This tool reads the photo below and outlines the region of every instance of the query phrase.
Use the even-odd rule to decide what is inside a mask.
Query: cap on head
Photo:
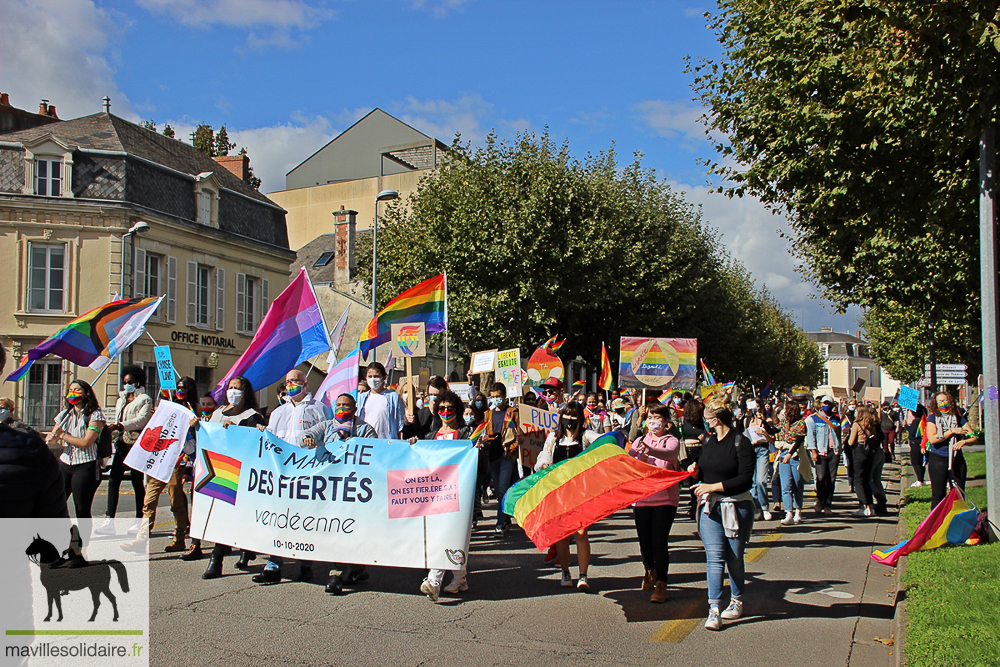
[[[562,381],[558,378],[553,377],[549,377],[539,386],[544,389],[552,388],[558,391],[563,391],[564,387]]]

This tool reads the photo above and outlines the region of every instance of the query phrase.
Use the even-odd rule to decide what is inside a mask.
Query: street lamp
[[[399,193],[394,190],[383,190],[376,196],[374,204],[373,233],[372,285],[372,317],[376,318],[378,309],[377,304],[377,233],[378,203],[381,201],[390,201],[399,198]]]
[[[130,288],[128,297],[124,294],[125,270],[125,244],[126,238],[134,237],[134,235],[148,231],[150,227],[148,223],[143,221],[138,221],[122,236],[121,247],[121,265],[120,288],[120,296],[122,299],[134,297],[134,238],[132,238],[129,245],[130,249],[130,254],[129,267],[133,274],[132,280],[130,280]],[[119,356],[119,387],[123,380],[121,359]],[[128,362],[132,363],[132,349],[129,345],[128,352]]]

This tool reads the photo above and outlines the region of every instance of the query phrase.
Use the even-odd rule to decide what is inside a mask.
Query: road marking
[[[706,601],[698,599],[690,601],[679,607],[676,611],[677,618],[665,622],[649,637],[648,641],[660,643],[679,644],[701,623],[705,613]],[[763,545],[746,550],[744,557],[744,563],[753,563],[761,559],[764,554],[774,545],[770,544],[782,538],[782,532],[772,532],[754,538],[755,542]]]

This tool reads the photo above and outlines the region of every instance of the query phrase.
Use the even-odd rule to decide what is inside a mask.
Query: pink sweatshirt
[[[648,432],[641,438],[632,443],[629,454],[639,460],[661,468],[676,471],[680,471],[679,456],[680,447],[678,438],[668,433],[659,438]],[[667,505],[678,506],[680,496],[680,486],[676,484],[668,488],[657,492],[635,503],[634,506],[652,506]],[[641,443],[646,445],[646,452],[642,454],[638,453],[638,445]]]

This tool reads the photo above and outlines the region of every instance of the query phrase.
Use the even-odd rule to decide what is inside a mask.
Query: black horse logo
[[[58,611],[58,621],[63,621],[63,615],[60,596],[69,592],[89,588],[94,604],[93,614],[88,621],[95,621],[100,602],[99,596],[102,592],[111,604],[114,612],[113,621],[119,621],[119,616],[116,598],[110,589],[111,573],[112,568],[117,573],[120,586],[125,593],[130,592],[126,568],[120,561],[112,560],[92,561],[80,568],[49,567],[59,559],[60,555],[57,548],[37,534],[25,552],[29,559],[40,567],[40,579],[47,592],[48,614],[43,621],[51,621],[53,601]]]

